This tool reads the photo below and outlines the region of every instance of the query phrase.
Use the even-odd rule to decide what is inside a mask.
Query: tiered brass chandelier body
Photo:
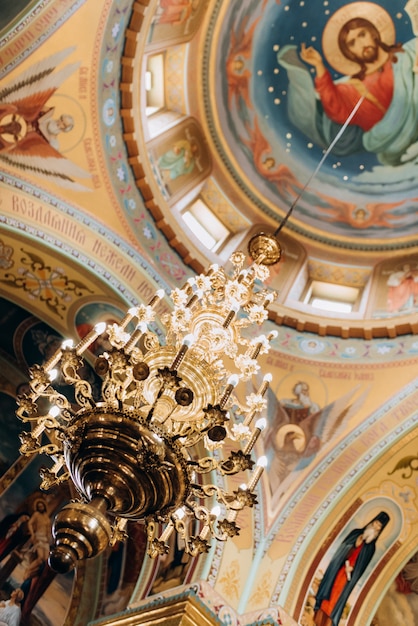
[[[167,541],[173,531],[183,538],[186,552],[195,555],[209,550],[211,536],[223,541],[240,532],[235,520],[239,511],[256,503],[254,489],[263,471],[264,459],[253,461],[253,449],[263,427],[259,415],[266,406],[265,394],[271,377],[265,375],[257,390],[251,377],[259,374],[258,355],[268,352],[273,334],[256,336],[251,327],[267,320],[267,307],[276,295],[262,288],[271,260],[262,255],[244,270],[245,255],[239,251],[231,257],[231,277],[221,268],[213,265],[206,273],[189,279],[184,287],[171,291],[172,309],[161,321],[165,326],[164,344],[160,342],[155,309],[165,292],[158,292],[148,304],[131,308],[119,324],[99,324],[74,347],[67,340],[44,365],[31,368],[30,392],[19,398],[18,416],[33,427],[21,435],[23,454],[45,453],[53,459],[52,468],[43,470],[41,487],[45,489],[70,479],[79,493],[79,500],[69,503],[57,514],[53,527],[54,544],[50,556],[50,566],[57,571],[68,571],[80,561],[94,556],[124,536],[128,520],[144,520],[147,527],[149,556],[155,557],[168,551]],[[83,354],[102,333],[111,347],[95,359],[95,371],[102,381],[100,397],[96,398],[92,385],[82,377]],[[58,366],[60,374],[59,383],[73,386],[74,399],[70,399],[51,384]],[[237,490],[227,491],[228,476],[243,472],[243,483]],[[245,391],[239,397],[237,387],[240,383]]]

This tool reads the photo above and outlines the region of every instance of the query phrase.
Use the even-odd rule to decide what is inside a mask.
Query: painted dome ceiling
[[[388,2],[286,2],[244,0],[237,5],[214,1],[190,5],[190,14],[159,9],[145,20],[130,24],[135,35],[127,39],[122,85],[122,119],[130,165],[134,164],[135,182],[163,233],[186,262],[195,269],[217,259],[226,260],[230,251],[260,229],[278,233],[285,254],[273,273],[272,287],[280,290],[274,321],[314,332],[347,336],[392,336],[416,331],[411,315],[415,315],[415,278],[418,268],[416,241],[416,161],[418,129],[416,125],[414,11],[411,1],[402,9]],[[204,201],[193,212],[201,217],[208,208],[229,234],[213,250],[206,249],[182,218],[195,201]],[[313,310],[309,298],[320,283],[331,298],[342,289],[351,291],[350,313],[339,313]],[[356,35],[360,52],[347,51],[337,37],[345,23],[354,25],[348,32]],[[138,221],[128,207],[126,213],[139,238]],[[165,93],[155,107],[155,84]],[[165,52],[159,66],[155,61],[164,44]],[[179,224],[183,232],[181,243],[174,234]],[[324,326],[317,315],[335,320]],[[371,55],[371,62],[362,63],[362,55]],[[283,278],[292,288],[280,289]],[[402,295],[404,280],[411,286]],[[314,63],[321,63],[321,79]],[[132,201],[125,193],[124,206]]]
[[[265,285],[278,295],[265,326],[280,331],[265,365],[273,373],[265,450],[273,464],[260,489],[260,507],[243,522],[249,530],[202,561],[184,566],[175,582],[189,583],[205,578],[239,615],[250,612],[252,621],[263,620],[265,607],[280,607],[312,626],[308,608],[316,573],[325,566],[330,547],[344,532],[385,510],[391,519],[374,562],[376,569],[353,598],[353,620],[370,619],[387,591],[390,604],[395,577],[416,551],[417,529],[416,433],[418,328],[417,155],[418,132],[415,31],[418,1],[343,2],[339,0],[104,0],[19,0],[0,12],[0,131],[0,306],[4,330],[0,347],[4,420],[8,419],[18,388],[28,382],[28,367],[43,360],[67,333],[79,338],[99,319],[121,319],[125,307],[148,302],[158,288],[168,293],[211,263],[226,263],[232,251],[247,248],[248,240],[261,230],[277,234],[284,253]],[[164,568],[144,561],[144,537],[139,530],[125,550],[137,550],[123,576],[92,601],[92,591],[103,587],[113,563],[98,563],[81,572],[66,624],[77,626],[135,605],[167,583]],[[5,451],[7,468],[1,482],[0,512],[14,512],[23,466],[16,446]],[[312,295],[352,304],[348,313],[314,308]],[[35,155],[29,142],[22,150],[20,132],[42,128],[42,151]],[[30,510],[37,494],[32,475],[23,500]],[[345,41],[344,55],[337,38],[344,24],[357,17]],[[365,69],[352,57],[367,39]],[[45,624],[64,623],[67,613],[63,603],[59,620],[49,616]],[[45,142],[49,117],[60,119]],[[117,572],[129,561],[122,549]],[[51,513],[59,503],[56,496],[47,502]],[[290,444],[286,435],[294,435],[299,448]],[[306,393],[302,408],[295,393]],[[343,91],[347,105],[334,95]],[[232,618],[223,605],[225,623]]]
[[[400,10],[393,2],[313,2],[254,2],[250,0],[235,4],[216,2],[212,25],[206,40],[208,63],[204,66],[203,95],[211,138],[225,167],[254,206],[278,223],[294,202],[293,229],[310,236],[314,233],[330,245],[339,245],[342,240],[353,248],[370,249],[401,247],[413,241],[416,227],[417,179],[417,139],[413,71],[416,55],[415,41],[410,16],[412,8]],[[358,17],[377,25],[377,33],[386,47],[401,42],[397,53],[385,52],[390,71],[389,81],[374,86],[382,67],[363,83],[356,77],[362,65],[345,57],[338,46],[338,34],[343,24]],[[330,97],[323,89],[322,101],[316,89],[314,67],[301,59],[301,47],[316,49],[321,55],[331,82],[352,90],[332,108]],[[346,126],[342,126],[358,103],[360,108]],[[406,84],[406,75],[412,76],[410,84]]]

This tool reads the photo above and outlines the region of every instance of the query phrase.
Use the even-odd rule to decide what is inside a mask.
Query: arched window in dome
[[[207,249],[216,252],[223,245],[231,234],[229,230],[201,199],[197,199],[182,212],[182,217],[188,228]]]
[[[312,280],[304,298],[304,302],[314,308],[319,310],[340,313],[350,313],[357,309],[360,298],[360,292],[359,288],[350,286],[336,284],[317,280]]]

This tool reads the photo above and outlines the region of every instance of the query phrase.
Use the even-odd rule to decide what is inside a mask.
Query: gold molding
[[[93,622],[95,626],[155,626],[159,625],[164,626],[220,626],[221,623],[215,614],[212,613],[198,597],[193,590],[189,590],[179,595],[163,599],[161,598],[154,601],[133,611],[116,618],[114,616],[103,621],[99,621]]]

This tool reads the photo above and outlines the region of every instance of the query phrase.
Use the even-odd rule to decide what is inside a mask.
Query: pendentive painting
[[[76,80],[81,62],[74,46],[59,51],[42,59],[27,69],[5,80],[0,91],[0,163],[5,166],[36,177],[36,181],[48,181],[56,185],[77,191],[87,192],[91,189],[89,185],[90,173],[73,160],[84,137],[86,130],[86,119],[84,110],[68,82]],[[3,9],[1,1],[0,6],[0,17]]]

